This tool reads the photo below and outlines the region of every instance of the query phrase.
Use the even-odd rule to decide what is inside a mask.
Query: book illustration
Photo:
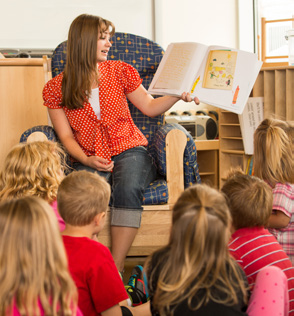
[[[155,83],[153,89],[180,89],[186,73],[189,69],[190,65],[190,61],[195,53],[196,48],[186,44],[181,45],[175,45],[169,53],[168,58],[161,72],[161,75]]]
[[[204,72],[203,88],[216,89],[228,90],[232,90],[233,83],[235,74],[235,70],[237,58],[237,51],[225,50],[211,50],[209,53],[206,65],[205,74]]]

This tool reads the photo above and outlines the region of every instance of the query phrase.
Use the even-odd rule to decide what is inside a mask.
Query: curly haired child
[[[57,143],[49,141],[35,141],[37,142],[22,143],[17,145],[10,151],[5,159],[3,168],[0,174],[0,200],[12,199],[27,196],[37,196],[48,202],[52,207],[58,219],[60,230],[63,230],[65,226],[63,221],[58,212],[56,199],[58,187],[64,176],[65,160],[65,154],[64,152]]]

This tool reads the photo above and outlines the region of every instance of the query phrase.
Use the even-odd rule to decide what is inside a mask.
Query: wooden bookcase
[[[12,147],[19,143],[20,136],[25,130],[36,125],[48,124],[47,109],[43,104],[42,93],[44,82],[43,64],[41,58],[6,58],[0,60],[0,109],[1,113],[0,118],[0,138],[1,142],[0,159],[0,170],[2,167],[6,156]]]
[[[276,67],[265,67],[261,69],[252,91],[251,96],[254,97],[264,97],[264,118],[271,117],[289,121],[294,121],[294,66],[278,66]],[[247,167],[249,156],[245,155],[242,138],[238,115],[231,112],[221,110],[219,114],[220,155],[219,162],[219,187],[222,186],[224,177],[230,168],[239,166],[245,171]]]
[[[213,187],[218,188],[218,182],[219,184],[218,176],[219,172],[218,170],[219,148],[219,139],[215,140],[195,140],[197,151],[197,159],[199,167],[199,172],[201,179],[202,183],[205,183]]]

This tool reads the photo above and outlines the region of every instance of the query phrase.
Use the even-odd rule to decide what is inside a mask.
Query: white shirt
[[[89,98],[89,102],[91,105],[96,115],[99,120],[101,119],[100,105],[99,98],[99,89],[98,87],[96,88],[91,90],[91,93]]]

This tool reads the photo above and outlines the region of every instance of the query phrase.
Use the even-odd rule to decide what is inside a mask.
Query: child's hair
[[[56,218],[52,214],[52,209],[43,199],[36,197],[27,197],[3,201],[0,205],[0,302],[0,315],[3,316],[11,315],[14,303],[21,315],[40,315],[38,303],[40,303],[45,312],[44,315],[60,315],[60,310],[62,315],[72,315],[77,303],[77,291],[74,283],[68,271],[67,260]]]
[[[287,183],[285,182],[293,183],[294,179],[294,166],[292,153],[293,133],[293,126],[286,122],[281,120],[268,118],[263,120],[257,128],[254,134],[254,174],[258,177],[268,182],[273,187],[278,183]]]
[[[0,175],[0,200],[16,198],[26,196],[37,196],[42,198],[49,203],[56,199],[57,191],[59,185],[64,175],[65,161],[65,153],[56,142],[46,141],[35,141],[37,142],[22,143],[15,146],[8,154],[4,162],[4,166]]]
[[[110,197],[110,186],[104,178],[95,173],[91,173],[86,171],[74,171],[64,178],[59,187],[57,196],[58,210],[65,223],[74,226],[84,226],[90,224],[98,213],[107,211]]]
[[[239,170],[232,170],[227,176],[227,178],[221,190],[226,195],[228,204],[231,214],[234,228],[237,229],[249,227],[258,227],[266,226],[272,211],[273,200],[272,191],[269,185],[262,180],[254,176],[247,175]]]
[[[197,309],[210,300],[221,304],[232,305],[238,301],[236,289],[240,288],[243,295],[244,302],[247,302],[246,286],[237,263],[229,254],[227,245],[230,237],[231,216],[224,196],[216,190],[204,184],[196,184],[183,192],[174,206],[170,239],[168,245],[159,251],[164,253],[157,262],[160,272],[154,297],[154,305],[161,315],[173,314],[173,307],[187,299],[190,309]],[[204,288],[204,297],[199,298],[197,306],[192,306],[192,299]],[[224,293],[221,297],[214,295],[213,287]],[[150,276],[150,287],[156,274],[157,267]],[[147,263],[147,272],[150,259]]]

